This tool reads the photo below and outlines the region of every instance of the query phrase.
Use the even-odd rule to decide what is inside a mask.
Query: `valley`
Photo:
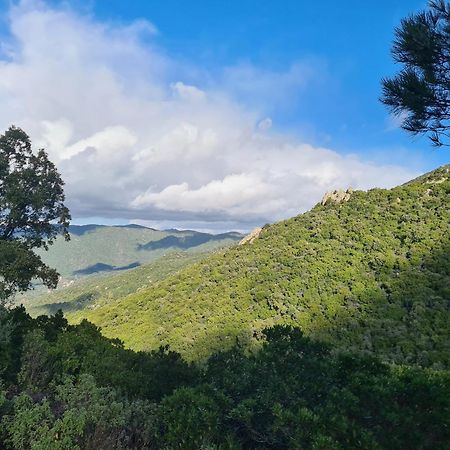
[[[14,300],[16,304],[25,304],[29,313],[34,315],[55,313],[59,308],[65,312],[92,307],[95,300],[96,305],[120,298],[144,288],[187,265],[200,260],[211,253],[239,242],[243,235],[233,232],[215,235],[191,231],[180,231],[176,230],[160,231],[136,225],[122,226],[109,226],[88,225],[70,227],[71,240],[67,242],[59,237],[48,252],[41,252],[43,258],[50,265],[58,268],[61,277],[57,289],[49,290],[41,285],[36,285],[34,289],[22,294],[18,294]]]
[[[151,1],[8,0],[0,3],[0,97],[0,379],[0,450],[450,450],[450,0],[381,0],[377,2]]]

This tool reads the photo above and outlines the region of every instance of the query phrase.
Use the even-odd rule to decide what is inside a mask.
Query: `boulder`
[[[353,190],[354,189],[350,188],[346,190],[337,190],[326,192],[321,201],[321,205],[325,205],[326,204],[330,201],[337,203],[346,202],[350,199],[352,192],[353,194]]]
[[[262,230],[262,228],[258,227],[251,231],[251,233],[244,237],[239,243],[239,245],[247,244],[248,243],[250,244],[254,242],[254,240],[258,238]]]

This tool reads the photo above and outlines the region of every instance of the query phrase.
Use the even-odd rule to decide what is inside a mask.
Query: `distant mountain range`
[[[17,303],[24,303],[29,313],[34,316],[45,314],[53,314],[60,309],[66,313],[101,306],[125,297],[130,294],[146,289],[155,283],[189,265],[202,260],[215,251],[213,250],[200,252],[173,251],[155,261],[133,269],[134,270],[115,271],[87,276],[74,280],[62,282],[57,290],[50,291],[43,289],[35,289],[17,297]]]
[[[49,266],[57,269],[61,275],[61,279],[56,290],[51,292],[39,285],[33,290],[16,296],[15,302],[25,304],[32,315],[51,313],[59,309],[71,311],[86,307],[95,301],[111,300],[135,292],[191,263],[198,261],[217,250],[231,246],[243,238],[242,234],[235,232],[222,233],[217,235],[187,230],[158,230],[134,224],[129,225],[111,226],[90,224],[81,226],[72,225],[68,228],[72,239],[67,243],[61,236],[50,248],[48,252],[40,251],[42,258]]]
[[[137,225],[108,226],[92,224],[88,225],[73,225],[68,229],[72,239],[68,242],[59,237],[47,252],[40,252],[43,259],[48,265],[57,269],[65,281],[90,275],[108,272],[121,271],[137,267],[155,261],[170,252],[176,251],[199,252],[206,252],[229,245],[242,239],[243,235],[233,232],[216,235],[189,230],[185,231],[173,230],[158,230]]]

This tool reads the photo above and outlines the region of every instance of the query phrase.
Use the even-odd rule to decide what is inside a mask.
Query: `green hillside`
[[[158,281],[188,265],[201,260],[209,255],[212,251],[180,252],[173,251],[151,263],[143,266],[117,273],[100,275],[82,278],[73,282],[68,286],[51,291],[39,289],[16,296],[16,303],[25,305],[28,313],[33,316],[44,314],[53,314],[60,309],[64,312],[75,311],[86,308],[95,308],[99,306],[151,286],[154,282]]]
[[[50,314],[61,308],[64,312],[77,310],[111,301],[135,292],[175,272],[186,265],[200,260],[213,251],[230,246],[244,237],[235,231],[216,235],[191,231],[168,230],[160,231],[136,225],[118,226],[87,225],[70,227],[71,240],[67,242],[59,237],[48,252],[40,252],[41,256],[51,267],[55,267],[61,275],[61,279],[56,290],[51,291],[39,284],[32,290],[16,295],[14,304],[24,304],[31,315]]]
[[[332,199],[297,217],[266,227],[254,242],[220,252],[169,277],[147,289],[93,310],[72,313],[68,316],[73,322],[85,318],[102,327],[104,335],[122,338],[133,349],[154,349],[165,343],[191,360],[202,358],[214,351],[232,346],[238,337],[240,344],[247,345],[257,341],[263,328],[277,324],[294,324],[300,326],[306,335],[333,343],[337,348],[373,353],[390,362],[419,364],[425,366],[450,367],[449,329],[450,275],[450,166],[445,166],[405,185],[390,190],[374,189],[367,192],[353,192],[349,200],[338,203]]]
[[[172,251],[202,252],[225,246],[240,240],[242,236],[238,233],[233,232],[215,235],[193,231],[185,231],[171,230],[161,231],[136,225],[118,226],[85,225],[85,226],[70,226],[71,241],[66,242],[61,236],[48,251],[39,252],[46,264],[57,269],[63,278],[63,284],[70,280],[94,274],[124,270],[152,262]]]

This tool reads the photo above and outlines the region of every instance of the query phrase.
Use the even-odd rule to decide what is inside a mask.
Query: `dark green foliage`
[[[233,405],[225,417],[229,417],[235,428],[239,430],[240,442],[244,442],[244,448],[254,448],[254,441],[261,443],[255,448],[321,448],[326,449],[393,448],[444,448],[449,430],[441,426],[449,413],[450,404],[446,393],[450,387],[448,372],[430,372],[405,368],[393,369],[371,357],[357,357],[351,354],[334,354],[324,345],[311,342],[298,330],[287,327],[277,327],[266,332],[267,340],[262,349],[254,355],[245,357],[237,349],[210,357],[205,375],[214,386],[232,400]]]
[[[160,440],[168,444],[169,448],[188,450],[195,450],[203,448],[211,444],[225,441],[226,429],[224,422],[230,401],[221,392],[208,385],[201,385],[196,387],[180,388],[171,395],[165,398],[161,404],[160,415],[161,419],[161,429]]]
[[[450,384],[448,340],[449,264],[449,167],[445,167],[397,189],[354,193],[348,203],[319,205],[305,215],[265,228],[256,242],[217,254],[156,284],[152,290],[116,302],[117,312],[102,312],[114,329],[132,330],[132,340],[141,339],[141,348],[159,348],[149,352],[138,352],[125,348],[121,340],[104,337],[97,326],[85,320],[71,326],[62,315],[30,317],[22,307],[8,310],[0,306],[0,448],[5,450],[210,449],[337,450],[414,449],[446,450],[450,441]],[[40,243],[23,232],[3,242],[45,247],[54,238],[50,235]],[[202,365],[189,363],[166,345],[172,343],[194,359],[203,357]],[[19,284],[13,288],[27,288],[27,270],[18,273]],[[385,361],[411,365],[388,365]],[[305,333],[292,325],[301,325]]]
[[[450,366],[450,341],[447,336],[450,325],[450,166],[445,166],[431,173],[391,190],[375,189],[365,192],[354,192],[347,203],[328,202],[294,218],[265,227],[254,243],[235,247],[207,258],[134,294],[91,310],[87,309],[68,315],[70,322],[86,318],[100,326],[107,336],[118,337],[134,349],[154,349],[165,343],[191,360],[205,359],[215,351],[233,346],[237,338],[244,347],[260,345],[262,329],[278,324],[298,325],[308,336],[330,343],[337,348],[377,355],[384,361],[438,368]]]
[[[13,397],[6,406],[10,412],[3,417],[2,424],[5,448],[17,450],[28,449],[50,450],[101,449],[108,450],[132,448],[146,449],[151,448],[156,434],[154,406],[148,402],[139,400],[130,401],[120,396],[112,389],[99,387],[91,375],[82,375],[77,379],[67,378],[53,388],[47,397],[40,398],[25,392]]]
[[[36,154],[32,153],[30,139],[23,130],[11,126],[0,138],[0,253],[2,257],[0,263],[0,301],[5,299],[15,292],[29,289],[34,278],[39,278],[48,287],[55,287],[58,280],[58,273],[46,265],[33,250],[40,248],[47,249],[59,233],[68,238],[67,230],[70,218],[69,210],[64,206],[63,183],[53,163],[49,161],[46,152],[41,149]]]
[[[13,345],[20,348],[21,360],[9,369],[10,376],[0,383],[0,447],[8,450],[141,449],[225,450],[252,449],[335,449],[346,450],[385,449],[445,450],[450,438],[450,372],[406,367],[391,367],[372,357],[336,352],[326,345],[312,341],[297,329],[287,326],[279,326],[263,331],[265,341],[260,350],[245,354],[239,344],[227,351],[214,354],[200,367],[193,367],[182,361],[179,355],[165,349],[147,354],[125,350],[120,342],[103,338],[96,327],[86,322],[78,326],[68,326],[61,316],[32,319],[20,309],[2,312],[21,339],[1,341],[3,354],[11,353]]]
[[[18,240],[6,241],[0,239],[0,252],[1,256],[0,263],[0,301],[4,301],[16,291],[25,291],[31,287],[31,283],[34,278],[38,278],[47,286],[52,287],[56,287],[58,280],[58,273],[44,264],[40,257],[31,250],[30,247]]]
[[[392,51],[395,62],[402,64],[403,68],[395,77],[382,80],[383,90],[382,102],[388,106],[392,112],[402,119],[402,128],[414,134],[427,134],[435,146],[449,145],[450,113],[450,4],[444,0],[434,0],[429,2],[429,10],[411,16],[403,20],[395,32],[395,39]]]

